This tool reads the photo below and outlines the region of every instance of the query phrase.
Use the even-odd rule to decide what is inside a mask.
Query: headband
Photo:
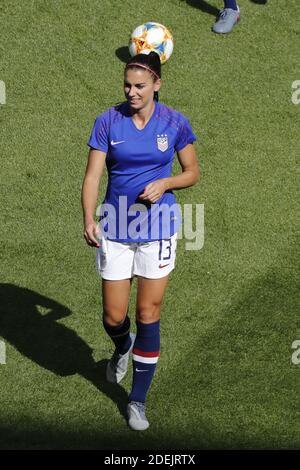
[[[151,68],[146,65],[138,63],[129,63],[126,67],[126,69],[131,66],[137,66],[143,68],[147,70],[156,76],[157,79],[161,79],[160,78],[157,73],[152,70]]]

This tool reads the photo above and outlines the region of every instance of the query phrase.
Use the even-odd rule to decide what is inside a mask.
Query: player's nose
[[[133,88],[131,88],[128,94],[129,97],[134,97],[136,94],[136,90]]]

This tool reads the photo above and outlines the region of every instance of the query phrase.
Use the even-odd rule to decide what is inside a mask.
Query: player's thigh
[[[103,279],[102,284],[103,313],[105,321],[111,325],[115,325],[121,323],[125,319],[128,309],[129,299],[131,284],[132,279],[112,280],[107,280]]]

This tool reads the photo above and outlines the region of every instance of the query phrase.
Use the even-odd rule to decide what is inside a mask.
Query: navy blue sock
[[[236,0],[224,0],[224,8],[230,8],[234,10],[238,10],[237,4]]]
[[[129,334],[130,330],[130,320],[128,316],[127,316],[122,324],[115,326],[111,326],[106,323],[103,318],[104,329],[110,337],[114,343],[116,348],[117,352],[122,355],[126,353],[129,349],[131,345],[131,339]]]
[[[160,320],[151,324],[144,324],[137,321],[137,334],[133,349],[133,379],[132,390],[129,396],[129,401],[134,401],[145,402],[147,393],[151,384],[160,352]]]

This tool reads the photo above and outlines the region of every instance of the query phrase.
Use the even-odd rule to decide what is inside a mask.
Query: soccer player
[[[129,426],[135,430],[146,430],[149,425],[145,412],[145,403],[160,353],[160,309],[170,273],[175,267],[176,241],[181,214],[172,190],[193,186],[197,182],[199,175],[196,153],[193,143],[196,139],[188,119],[178,112],[158,102],[158,94],[161,84],[161,66],[159,57],[154,51],[148,55],[139,54],[129,60],[125,68],[124,81],[125,102],[110,108],[96,118],[88,144],[90,148],[82,190],[82,202],[84,218],[84,236],[89,246],[96,247],[96,261],[98,271],[102,278],[103,314],[103,326],[115,345],[115,352],[107,365],[106,377],[109,382],[120,383],[127,371],[130,353],[133,359],[133,381],[127,409]],[[132,278],[137,277],[136,322],[136,336],[130,332],[130,320],[127,312]],[[105,197],[100,210],[100,224],[96,224],[94,217],[100,179],[105,165],[108,172],[108,184]],[[180,174],[171,177],[172,165],[175,151],[182,169]]]

